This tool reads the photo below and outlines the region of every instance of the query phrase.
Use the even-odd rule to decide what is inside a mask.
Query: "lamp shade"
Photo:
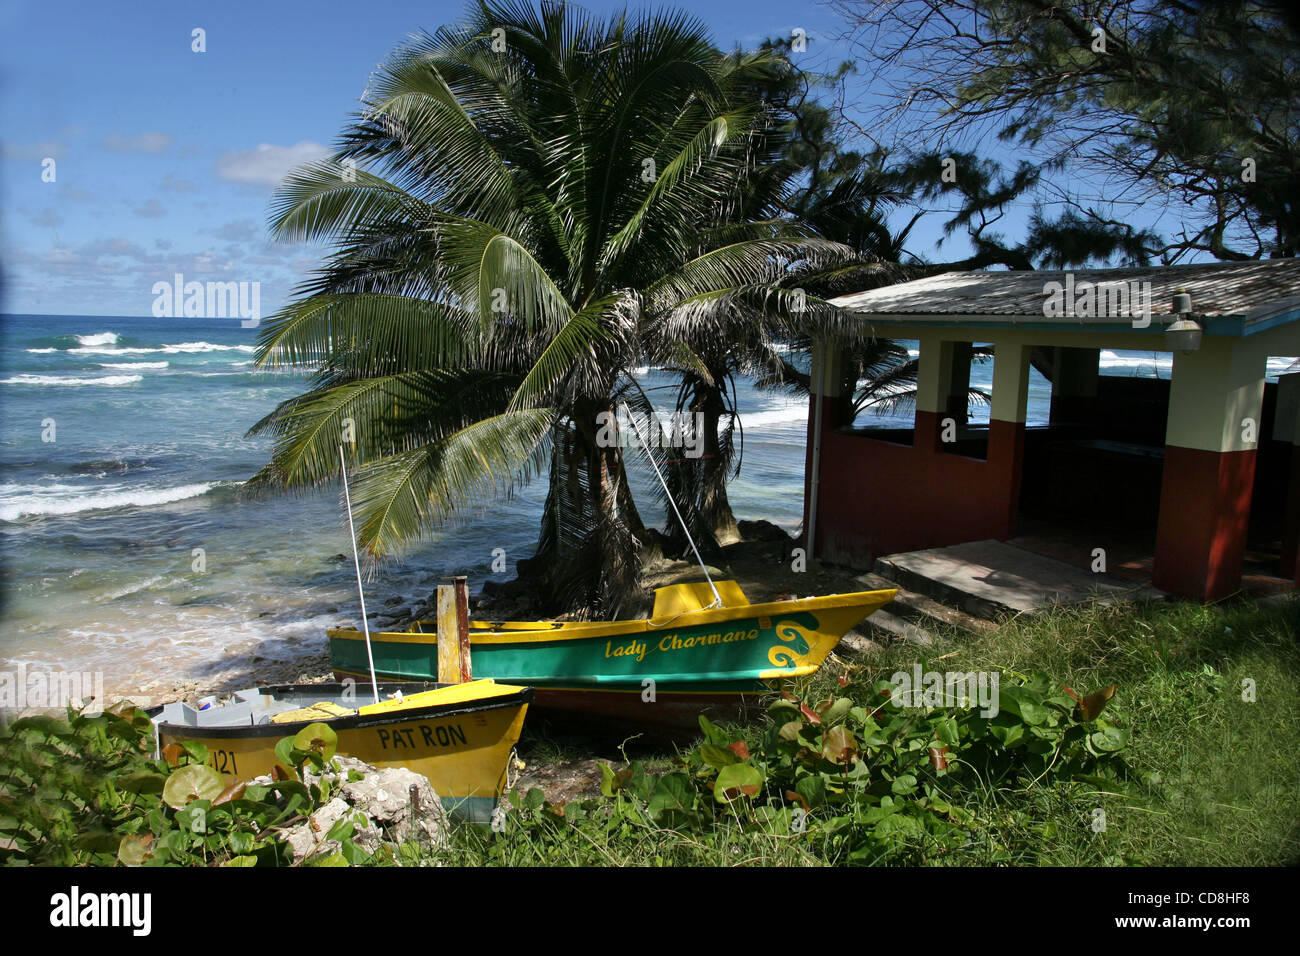
[[[1203,331],[1201,326],[1195,321],[1189,318],[1179,318],[1165,329],[1165,338],[1167,346],[1173,351],[1190,352],[1199,349]]]

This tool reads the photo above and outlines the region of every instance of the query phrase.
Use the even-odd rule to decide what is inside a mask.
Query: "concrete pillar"
[[[1091,424],[1095,419],[1095,403],[1098,397],[1100,349],[1057,347],[1054,353],[1050,423]]]
[[[1277,413],[1273,438],[1278,441],[1289,442],[1291,449],[1284,514],[1280,570],[1281,576],[1293,579],[1300,586],[1300,372],[1279,376],[1277,399]]]
[[[922,333],[919,340],[917,395],[913,446],[916,451],[926,453],[938,453],[940,449],[941,420],[947,414],[949,389],[951,385],[954,347],[954,342],[941,340],[936,333]]]
[[[816,460],[822,453],[821,437],[828,431],[839,426],[838,413],[843,365],[843,353],[840,349],[828,347],[822,339],[814,342],[810,367],[810,396],[806,446],[804,512],[805,543],[811,543],[809,557],[815,556],[813,552],[819,547],[821,527],[820,523],[819,482],[824,459],[820,462]]]
[[[993,383],[988,446],[988,465],[998,471],[998,487],[1004,490],[997,503],[998,514],[1005,532],[998,537],[1007,538],[1014,536],[1017,524],[1023,468],[1025,423],[1026,419],[1031,347],[1027,344],[995,343]]]
[[[1176,595],[1203,601],[1217,600],[1240,588],[1258,443],[1267,357],[1242,339],[1206,336],[1199,350],[1174,355],[1153,580],[1155,586]]]

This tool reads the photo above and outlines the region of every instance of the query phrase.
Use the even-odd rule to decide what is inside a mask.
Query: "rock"
[[[379,847],[381,840],[380,831],[364,812],[351,806],[342,797],[335,797],[313,814],[307,820],[285,832],[284,839],[289,847],[293,863],[298,864],[313,857],[326,857],[342,851],[342,843],[336,839],[329,839],[327,835],[340,820],[349,819],[355,828],[351,838],[356,845],[367,852],[372,852]]]
[[[310,822],[303,822],[291,828],[283,833],[282,838],[289,850],[292,864],[296,865],[321,851],[323,846],[325,851],[323,855],[327,856],[341,850],[341,844],[334,840],[318,842],[310,826]]]
[[[399,595],[396,595],[389,598],[384,601],[384,606],[389,607],[393,607],[401,604],[404,602],[404,598]]]
[[[351,804],[361,810],[383,828],[388,838],[397,842],[413,841],[429,848],[442,847],[446,841],[447,821],[439,798],[426,778],[405,768],[387,768],[370,771],[362,781],[344,783],[341,794]]]
[[[287,842],[294,865],[326,857],[342,851],[342,841],[327,839],[328,832],[341,820],[350,820],[354,828],[350,838],[358,848],[372,854],[386,841],[399,843],[412,841],[429,850],[446,845],[447,821],[439,799],[426,778],[404,768],[378,769],[352,757],[335,756],[333,769],[319,775],[305,774],[305,784],[328,782],[336,789],[336,796],[301,823],[287,830],[282,838]],[[254,783],[271,784],[270,776],[255,778]],[[348,780],[353,771],[365,775],[360,781]]]
[[[785,544],[792,543],[797,540],[789,535],[785,530],[769,521],[760,519],[755,521],[745,520],[738,521],[738,527],[741,537],[748,541],[773,541]]]

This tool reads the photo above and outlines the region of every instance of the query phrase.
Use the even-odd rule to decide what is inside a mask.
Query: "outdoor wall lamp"
[[[1174,295],[1171,311],[1177,315],[1176,320],[1166,327],[1164,334],[1168,348],[1173,351],[1188,353],[1199,349],[1203,330],[1201,325],[1191,318],[1192,303],[1190,294],[1182,291]]]

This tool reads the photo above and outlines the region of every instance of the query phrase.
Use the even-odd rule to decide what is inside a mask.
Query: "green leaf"
[[[346,867],[350,865],[346,857],[340,852],[336,852],[328,856],[318,857],[310,857],[305,861],[307,866],[328,868],[341,867]]]
[[[206,763],[209,757],[209,752],[206,746],[198,741],[185,740],[180,742],[180,745],[193,763],[203,764]]]
[[[801,716],[798,706],[794,703],[783,698],[778,698],[768,705],[767,712],[778,725],[793,719],[797,719]]]
[[[278,741],[275,746],[274,751],[275,755],[281,766],[290,771],[296,773],[297,769],[297,762],[294,757],[293,752],[295,748],[294,743],[294,739],[290,737],[285,737]]]
[[[1120,751],[1127,746],[1130,735],[1129,731],[1113,726],[1108,726],[1091,734],[1089,738],[1094,748],[1098,751],[1107,753]]]
[[[740,758],[733,752],[724,746],[705,743],[700,748],[700,756],[709,766],[720,769],[740,762]]]
[[[838,698],[821,714],[824,726],[837,724],[844,720],[853,707],[853,702],[848,698]]]
[[[648,803],[648,809],[651,815],[655,817],[666,811],[683,811],[693,809],[695,796],[689,776],[678,771],[659,778],[655,785]]]
[[[805,799],[811,808],[815,809],[823,805],[826,799],[826,788],[825,781],[821,776],[809,775],[801,778],[796,782],[794,790]]]
[[[946,715],[930,722],[939,740],[950,748],[955,748],[959,745],[960,735],[958,724],[954,717]]]
[[[119,845],[117,856],[119,862],[125,866],[140,866],[147,862],[153,855],[152,849],[156,838],[151,834],[128,835],[122,838]]]
[[[857,759],[859,752],[858,742],[852,733],[847,727],[840,725],[831,728],[823,733],[822,744],[822,755],[830,762],[843,765],[848,765]]]
[[[337,734],[329,725],[322,722],[314,722],[305,727],[296,734],[293,739],[293,745],[295,749],[314,753],[320,756],[325,761],[332,759],[337,749]]]
[[[725,747],[730,742],[728,736],[719,728],[710,721],[703,713],[698,716],[698,722],[702,732],[707,742],[721,747]]]
[[[721,768],[715,782],[714,795],[717,802],[726,804],[742,797],[755,798],[761,791],[764,779],[762,774],[757,768],[745,763],[735,763]]]
[[[1033,692],[1022,687],[1010,685],[1000,688],[1000,705],[1002,710],[1019,717],[1027,724],[1034,725],[1043,723],[1048,719],[1050,711],[1042,702],[1042,698]]]
[[[781,739],[791,742],[797,742],[799,739],[804,726],[802,719],[794,719],[781,725],[778,734]]]
[[[225,787],[222,777],[212,768],[199,764],[190,764],[174,770],[167,779],[162,792],[164,801],[175,810],[183,809],[192,801],[201,799],[211,801],[220,795]]]
[[[913,774],[902,774],[891,782],[891,790],[895,795],[905,796],[915,792],[917,789],[918,780]]]

